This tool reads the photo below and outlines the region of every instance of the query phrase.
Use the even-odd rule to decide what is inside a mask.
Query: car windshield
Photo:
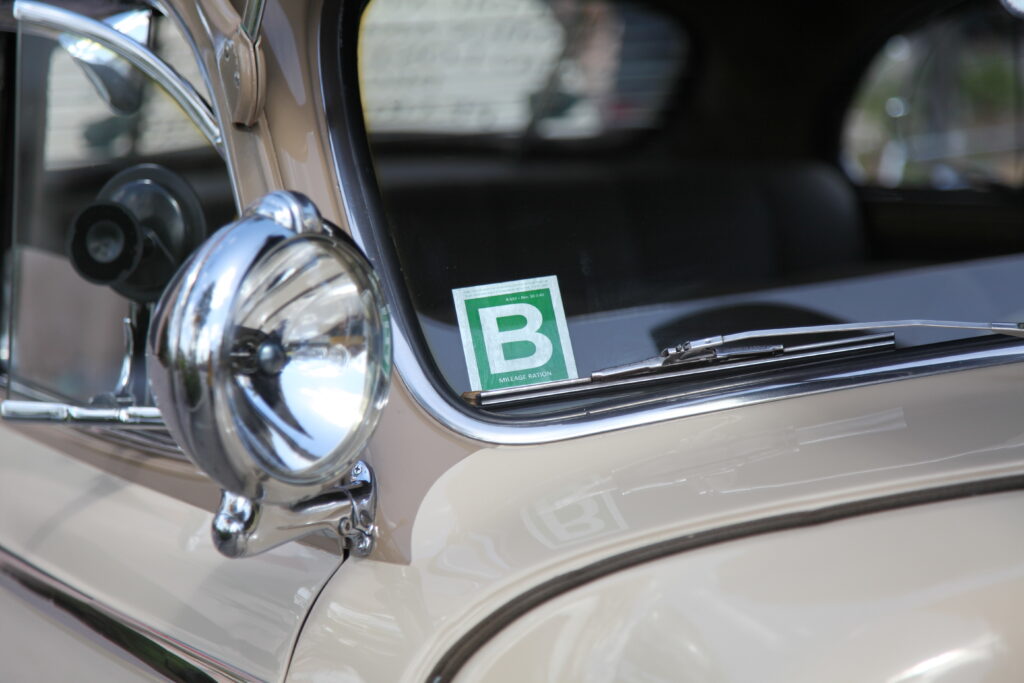
[[[808,14],[797,19],[770,7],[622,0],[373,0],[364,14],[360,39],[360,87],[388,232],[424,344],[450,390],[459,394],[570,380],[649,357],[684,341],[748,330],[898,319],[1021,321],[1024,313],[1016,295],[1024,281],[1024,224],[1021,60],[1016,58],[1024,25],[995,2],[966,2],[943,14],[910,15],[876,2],[862,12],[847,7],[838,21]],[[915,346],[982,334],[981,330],[916,327],[899,331],[898,346]]]

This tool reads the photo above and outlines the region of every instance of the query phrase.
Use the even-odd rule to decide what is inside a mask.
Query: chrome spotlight
[[[279,192],[268,195],[249,208],[238,221],[216,232],[180,269],[157,304],[148,340],[147,368],[154,397],[169,430],[186,454],[226,491],[214,522],[214,540],[220,550],[231,557],[254,554],[315,530],[335,529],[356,553],[366,554],[372,545],[374,493],[372,470],[358,458],[376,425],[388,393],[391,365],[390,326],[379,283],[369,263],[344,234],[323,221],[312,202],[298,194]]]

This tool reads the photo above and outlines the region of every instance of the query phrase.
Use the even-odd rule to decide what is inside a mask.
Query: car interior
[[[476,55],[485,64],[504,46],[487,22],[515,22],[516,11],[550,11],[564,29],[565,42],[553,54],[540,92],[526,88],[526,123],[485,126],[457,113],[458,78],[479,82],[461,54],[449,53],[445,65],[431,66],[432,16],[389,16],[387,0],[373,0],[364,20],[361,54],[380,60],[361,64],[361,82],[372,148],[391,239],[427,344],[443,376],[457,393],[469,388],[451,300],[454,288],[557,274],[581,376],[603,367],[646,357],[686,339],[747,329],[901,318],[1012,319],[1023,311],[1005,286],[1017,282],[1024,237],[1020,145],[1020,22],[997,2],[865,2],[825,6],[806,3],[695,3],[661,2],[479,3],[469,14],[478,19],[477,34],[462,34],[465,43],[488,41],[489,50]],[[580,71],[603,34],[610,59],[604,90],[576,85],[565,74],[574,59]],[[541,124],[578,115],[590,96],[604,126],[564,126],[546,137]],[[421,60],[402,64],[396,37],[418,21]],[[911,332],[900,339],[902,345],[939,341],[951,335]],[[446,105],[435,92],[454,93],[450,121],[428,113]],[[638,90],[646,115],[619,121]],[[617,31],[606,31],[595,17],[618,20]],[[476,105],[486,104],[492,92],[478,87]],[[656,33],[652,46],[630,36]],[[575,104],[543,108],[544,99]],[[641,16],[643,30],[627,28]]]

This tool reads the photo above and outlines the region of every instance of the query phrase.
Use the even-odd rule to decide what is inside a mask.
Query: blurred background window
[[[375,138],[478,135],[554,139],[583,139],[599,137],[612,131],[641,129],[653,126],[665,107],[686,58],[687,41],[677,24],[667,17],[632,3],[597,0],[391,0],[370,3],[362,23],[360,49],[360,81],[367,128]]]
[[[1024,56],[1024,23],[1008,14],[996,1],[962,7],[911,32],[892,37],[875,59],[859,89],[843,129],[842,163],[853,181],[872,186],[942,189],[982,189],[993,186],[1021,186],[1024,179],[1022,97],[1022,60]]]

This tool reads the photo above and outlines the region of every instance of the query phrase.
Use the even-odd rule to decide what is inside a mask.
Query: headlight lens
[[[288,193],[273,193],[249,210],[242,220],[217,232],[180,271],[159,302],[151,330],[148,366],[154,395],[170,431],[191,459],[227,490],[258,501],[286,503],[307,498],[338,479],[354,464],[375,426],[388,393],[391,365],[390,326],[379,283],[368,262],[346,238],[324,225],[308,200]]]
[[[364,443],[369,431],[366,417],[378,411],[385,397],[385,322],[368,270],[359,266],[353,256],[325,238],[312,236],[290,239],[262,258],[244,279],[236,303],[234,338],[230,345],[233,369],[222,395],[243,444],[273,476],[283,481],[305,484],[336,475],[339,456]]]

